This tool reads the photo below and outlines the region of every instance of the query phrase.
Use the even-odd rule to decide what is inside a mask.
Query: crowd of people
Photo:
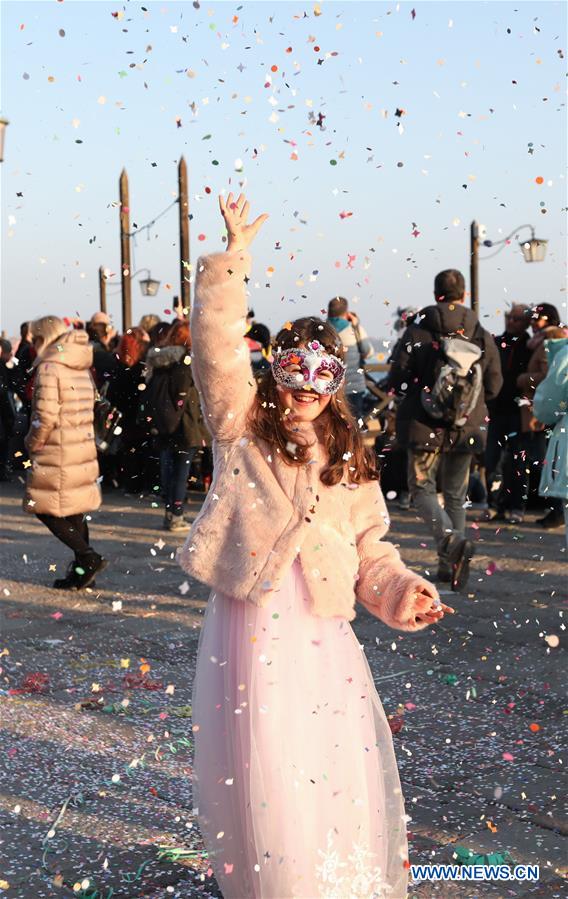
[[[364,329],[345,298],[337,296],[329,301],[327,321],[337,334],[346,369],[344,389],[347,405],[381,462],[384,489],[404,509],[414,507],[432,532],[438,555],[437,579],[461,590],[467,581],[474,546],[465,531],[466,509],[473,504],[483,516],[521,526],[529,500],[546,481],[538,525],[547,529],[563,527],[566,513],[566,456],[546,460],[556,419],[544,421],[535,414],[535,392],[547,382],[550,354],[568,353],[568,332],[553,304],[513,305],[505,314],[505,331],[495,337],[482,328],[475,313],[465,305],[465,280],[458,270],[447,270],[436,275],[433,305],[399,311],[399,338],[391,354],[389,374],[376,392],[365,366],[374,350]],[[15,353],[8,339],[0,339],[0,481],[8,480],[29,454],[32,463],[26,496],[27,510],[32,511],[75,553],[68,574],[54,586],[73,589],[91,583],[104,561],[90,550],[87,526],[77,521],[98,505],[100,492],[94,482],[132,494],[160,491],[164,507],[164,529],[186,532],[191,526],[183,511],[189,489],[208,492],[213,474],[211,440],[192,375],[190,329],[187,320],[163,321],[156,315],[144,315],[139,324],[119,336],[107,313],[97,311],[87,323],[49,317],[23,323]],[[274,359],[270,331],[249,308],[243,336],[255,377],[270,369]],[[73,446],[85,440],[90,433],[89,452],[77,457]],[[54,463],[45,450],[51,445],[59,447]],[[69,411],[64,401],[66,385],[70,384]],[[556,469],[560,473],[553,484],[546,479]],[[56,519],[72,517],[71,523],[60,526]],[[91,486],[83,498],[83,480]],[[94,408],[94,429],[89,417]]]
[[[505,334],[494,338],[465,304],[465,281],[459,270],[444,270],[434,280],[434,302],[406,317],[383,389],[370,385],[364,364],[373,351],[368,337],[344,297],[330,300],[327,321],[311,315],[286,323],[274,337],[246,311],[246,288],[251,268],[250,245],[268,216],[248,222],[249,202],[230,193],[218,199],[227,231],[227,250],[199,260],[191,322],[145,319],[119,337],[107,316],[98,312],[85,327],[49,315],[24,326],[15,357],[8,341],[1,342],[0,399],[3,475],[20,458],[26,470],[25,511],[34,515],[75,554],[66,576],[54,582],[59,589],[88,588],[109,563],[91,544],[86,515],[101,505],[100,477],[131,492],[161,491],[167,531],[190,531],[176,558],[183,571],[211,588],[198,648],[192,697],[193,797],[206,850],[224,897],[316,895],[327,878],[326,857],[345,868],[356,850],[364,862],[356,883],[365,894],[406,895],[409,863],[403,800],[390,729],[361,646],[351,626],[357,601],[384,624],[403,632],[418,632],[454,613],[431,582],[406,566],[388,537],[389,519],[383,491],[394,458],[418,513],[434,537],[439,562],[437,580],[460,592],[466,586],[474,547],[465,527],[473,473],[487,471],[486,493],[494,515],[521,526],[534,473],[540,473],[539,488],[549,506],[541,524],[547,528],[568,502],[568,336],[553,306],[515,307],[507,313]],[[200,472],[202,489],[212,476],[214,486],[190,527],[183,510],[197,457],[209,454],[213,461]],[[392,424],[368,446],[368,436],[379,413]],[[16,444],[18,416],[25,432],[24,451]]]

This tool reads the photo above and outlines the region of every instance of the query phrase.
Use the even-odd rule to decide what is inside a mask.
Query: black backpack
[[[434,384],[431,388],[424,387],[421,391],[421,401],[423,407],[430,417],[450,427],[463,428],[477,404],[483,387],[483,374],[481,362],[484,342],[482,328],[478,325],[471,339],[464,336],[434,336],[438,346],[436,353]]]
[[[163,369],[157,369],[150,380],[141,398],[139,412],[137,418],[138,423],[149,429],[151,433],[166,436],[174,434],[180,425],[184,409],[185,402],[175,402],[172,396],[171,385],[171,367]]]

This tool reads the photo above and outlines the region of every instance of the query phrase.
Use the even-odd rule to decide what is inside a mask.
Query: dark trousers
[[[347,399],[350,409],[356,420],[363,418],[365,401],[365,391],[347,394]]]
[[[5,439],[0,439],[0,477],[4,478],[8,475],[10,455],[10,438],[6,437]]]
[[[80,561],[93,555],[94,551],[89,543],[89,534],[87,522],[83,515],[79,514],[63,517],[57,517],[52,515],[38,514],[37,518],[50,530],[52,534],[74,552],[76,561]]]
[[[140,447],[140,443],[134,444],[126,441],[119,452],[119,469],[121,486],[128,492],[138,492],[143,490],[144,486],[144,482],[145,468],[147,460],[143,452]]]
[[[545,432],[522,432],[520,415],[514,414],[492,417],[488,430],[487,448],[485,456],[487,485],[491,497],[493,482],[500,483],[499,487],[493,490],[494,503],[499,511],[511,510],[524,511],[528,498],[531,474],[537,479],[546,453],[546,439]]]
[[[197,451],[197,447],[186,450],[179,449],[174,445],[160,448],[160,474],[162,494],[165,502],[166,511],[171,512],[175,515],[181,515],[183,511],[183,504],[186,496],[188,479],[192,461]]]
[[[493,415],[489,424],[486,454],[487,483],[490,494],[496,495],[496,506],[499,511],[511,510],[524,511],[528,497],[530,466],[530,435],[522,432],[519,412],[503,415]],[[492,488],[492,484],[500,484]]]

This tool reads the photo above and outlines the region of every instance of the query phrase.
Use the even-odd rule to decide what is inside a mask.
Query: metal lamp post
[[[548,241],[547,239],[536,238],[534,226],[528,224],[519,226],[512,231],[508,236],[498,241],[493,241],[485,239],[485,227],[481,226],[475,220],[471,223],[470,234],[470,280],[471,302],[472,309],[479,314],[479,285],[478,276],[479,248],[480,242],[484,248],[499,247],[498,254],[516,233],[525,228],[529,228],[531,232],[531,239],[518,242],[526,262],[541,262],[545,259]]]
[[[4,156],[4,148],[5,134],[6,128],[10,121],[4,118],[0,118],[0,162],[3,162]]]

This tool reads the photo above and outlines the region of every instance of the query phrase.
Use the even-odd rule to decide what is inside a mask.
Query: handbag
[[[108,381],[102,386],[100,391],[95,388],[94,423],[95,442],[98,452],[103,455],[112,455],[118,451],[122,429],[120,425],[122,414],[119,409],[113,406],[107,397],[108,387]]]

